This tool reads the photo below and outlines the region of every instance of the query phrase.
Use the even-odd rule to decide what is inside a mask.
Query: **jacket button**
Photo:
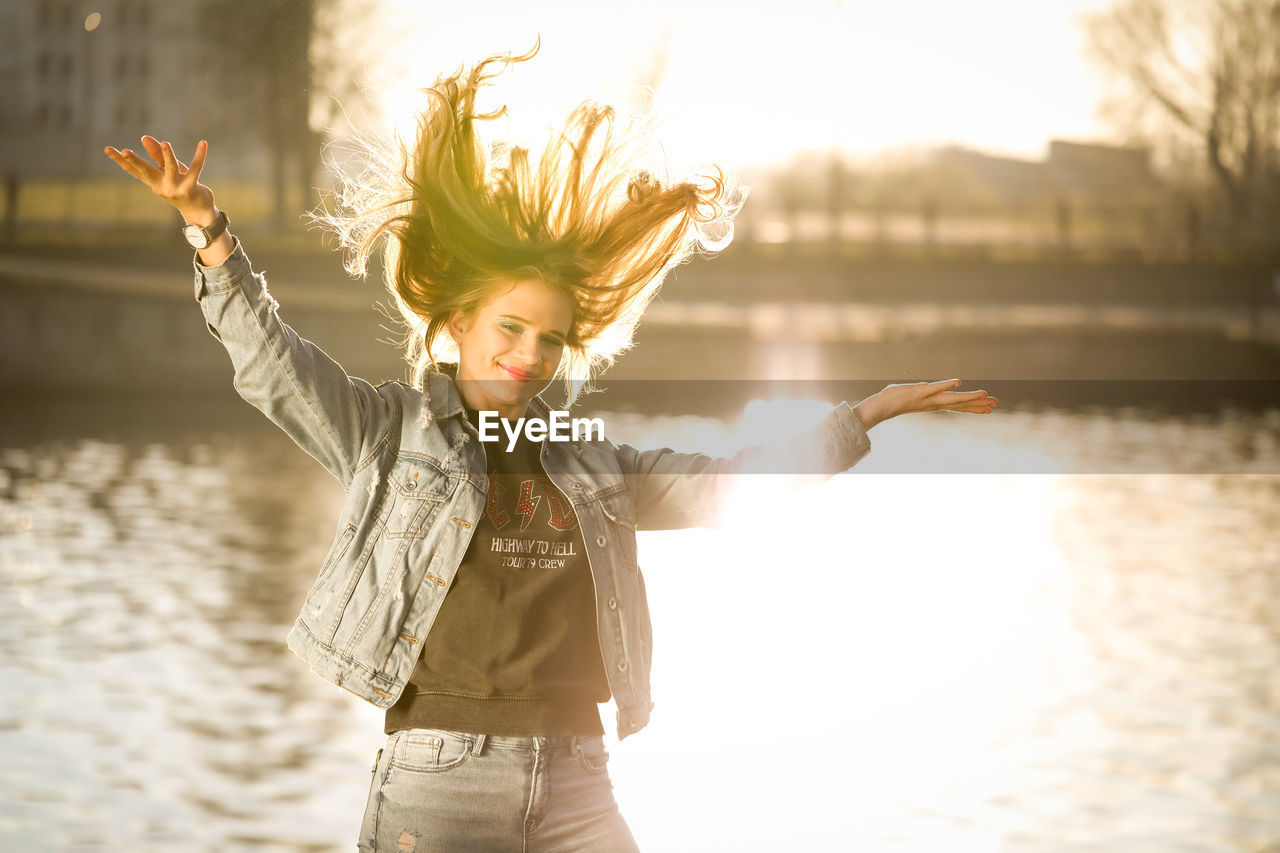
[[[624,659],[619,661],[618,665],[618,669],[623,672],[627,671],[628,667],[628,662]]]
[[[607,540],[605,536],[601,535],[596,538],[596,544],[601,547],[605,546]]]
[[[583,487],[582,483],[578,482],[576,482],[571,485],[575,489],[579,489],[583,488]]]
[[[611,596],[608,602],[608,606],[612,609],[616,609],[617,605],[616,598]]]

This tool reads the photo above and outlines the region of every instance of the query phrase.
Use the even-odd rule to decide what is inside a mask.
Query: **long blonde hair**
[[[334,231],[348,254],[345,266],[350,275],[366,276],[368,259],[379,237],[388,236],[383,252],[385,284],[408,331],[401,342],[413,385],[423,387],[425,372],[458,357],[447,323],[454,308],[470,312],[484,305],[504,282],[535,277],[567,292],[576,308],[556,378],[566,380],[569,406],[618,355],[631,347],[636,326],[670,270],[697,252],[710,255],[730,245],[734,218],[746,196],[714,165],[693,180],[675,183],[659,181],[652,168],[639,168],[647,136],[629,126],[618,132],[614,107],[584,100],[535,160],[526,148],[503,142],[486,145],[477,134],[476,122],[500,117],[507,107],[481,115],[474,110],[477,90],[512,64],[532,59],[540,45],[523,55],[497,54],[441,78],[424,90],[429,104],[418,113],[416,143],[410,148],[397,138],[394,151],[360,140],[368,159],[366,172],[353,178],[338,172],[338,212],[310,213],[311,219]]]

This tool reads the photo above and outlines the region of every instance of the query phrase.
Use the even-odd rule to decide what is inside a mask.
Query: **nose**
[[[541,361],[540,349],[536,337],[526,336],[522,336],[516,350],[517,357],[521,362],[530,366],[537,366]]]

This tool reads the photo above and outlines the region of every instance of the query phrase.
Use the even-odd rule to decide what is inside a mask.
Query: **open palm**
[[[952,379],[933,382],[924,382],[889,385],[879,393],[892,416],[916,412],[945,411],[989,414],[998,403],[998,399],[983,390],[967,391],[963,392],[954,390],[960,386],[961,380]]]
[[[172,204],[181,212],[212,210],[215,206],[213,190],[198,181],[205,162],[208,148],[204,140],[200,140],[189,167],[178,159],[170,143],[159,141],[146,134],[140,139],[151,160],[129,149],[118,150],[108,145],[103,151],[125,171],[137,178],[156,195]]]

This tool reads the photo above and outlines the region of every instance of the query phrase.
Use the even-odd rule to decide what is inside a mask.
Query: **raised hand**
[[[944,411],[989,414],[998,404],[998,399],[983,390],[961,392],[956,390],[962,383],[958,378],[943,381],[892,384],[859,403],[855,410],[866,429],[892,417],[915,412]]]
[[[201,220],[212,220],[216,208],[213,191],[198,181],[206,160],[208,147],[204,139],[198,143],[190,167],[179,161],[170,143],[159,141],[147,134],[140,138],[151,160],[129,149],[118,150],[108,145],[103,151],[125,171],[139,180],[156,195],[176,207],[190,223],[205,225],[210,223]]]

